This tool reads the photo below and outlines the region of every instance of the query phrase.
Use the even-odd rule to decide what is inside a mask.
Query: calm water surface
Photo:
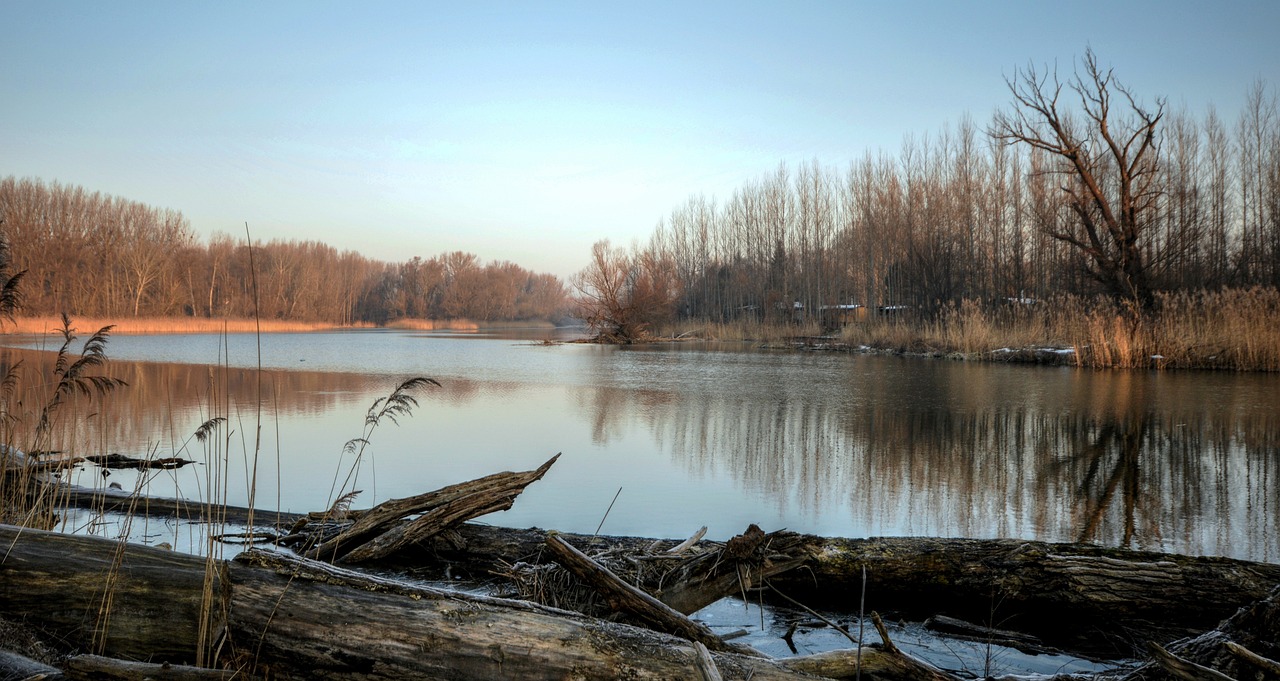
[[[257,450],[255,506],[296,511],[323,510],[340,489],[361,489],[358,507],[503,470],[531,470],[559,451],[561,460],[508,511],[485,519],[499,525],[679,538],[707,524],[711,538],[728,538],[749,524],[836,536],[915,535],[1081,540],[1129,547],[1280,561],[1280,375],[1106,372],[859,355],[762,351],[746,345],[614,347],[539,343],[540,337],[376,331],[263,335],[260,353],[254,335],[117,337],[110,341],[111,372],[132,384],[105,402],[65,409],[62,419],[91,425],[58,429],[65,450],[187,457],[202,463],[151,478],[150,493],[246,502]],[[443,386],[420,393],[412,416],[365,431],[368,406],[410,376],[434,376]],[[37,372],[43,354],[4,349],[0,360]],[[77,474],[80,484],[138,483],[122,470],[107,479],[90,469]],[[229,419],[207,443],[192,434],[213,415]],[[369,440],[358,463],[344,445],[355,437]]]

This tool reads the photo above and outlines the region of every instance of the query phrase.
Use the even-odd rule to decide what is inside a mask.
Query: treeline
[[[535,273],[508,262],[481,263],[475,255],[458,252],[400,263],[382,262],[314,241],[270,241],[249,247],[247,241],[221,233],[201,244],[181,213],[53,182],[9,177],[0,180],[0,233],[10,245],[10,271],[28,270],[22,282],[23,314],[38,315],[67,314],[105,318],[148,316],[253,317],[335,323],[384,323],[401,318],[468,319],[479,321],[557,319],[565,314],[568,292],[556,276]]]
[[[1112,242],[1067,241],[1062,237],[1083,234],[1081,215],[1096,219],[1097,202],[1078,199],[1085,192],[1070,160],[1073,153],[1089,162],[1102,194],[1122,198],[1115,158],[1132,159],[1129,147],[1111,158],[1104,140],[1087,116],[1065,114],[1063,120],[1081,130],[1082,148],[1048,152],[1028,144],[1002,144],[995,122],[985,131],[968,118],[934,136],[906,140],[898,156],[869,154],[841,170],[809,162],[792,169],[784,165],[719,202],[697,195],[660,222],[647,245],[629,253],[633,279],[651,289],[655,273],[669,278],[670,316],[723,323],[753,317],[779,321],[811,315],[822,306],[859,304],[872,308],[939,310],[964,300],[1003,301],[1111,292],[1100,278],[1095,261],[1111,256]],[[1226,123],[1211,109],[1198,118],[1185,111],[1166,113],[1163,100],[1150,116],[1159,123],[1151,153],[1126,170],[1142,177],[1141,194],[1134,193],[1133,230],[1146,284],[1155,292],[1250,286],[1280,287],[1280,123],[1275,96],[1260,82],[1253,87],[1238,121]],[[601,274],[595,263],[579,277],[579,287],[591,295]],[[1104,80],[1103,96],[1126,91]],[[1080,95],[1064,89],[1063,100]]]

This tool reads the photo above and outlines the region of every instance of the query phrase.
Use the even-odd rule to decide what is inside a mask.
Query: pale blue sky
[[[246,221],[255,239],[315,239],[392,262],[459,249],[567,277],[585,263],[592,242],[605,237],[623,245],[649,236],[656,222],[696,193],[723,199],[784,161],[793,166],[811,159],[842,168],[868,151],[897,153],[905,136],[934,134],[968,114],[981,126],[1009,99],[1003,76],[1032,61],[1069,70],[1088,45],[1147,101],[1160,94],[1200,115],[1211,102],[1230,123],[1256,78],[1280,88],[1280,2],[673,2],[98,2],[0,0],[0,176],[38,177],[183,211],[202,238],[217,230],[243,236]]]

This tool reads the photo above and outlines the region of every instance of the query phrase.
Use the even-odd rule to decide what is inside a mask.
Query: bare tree
[[[574,278],[573,285],[578,294],[576,314],[603,340],[628,344],[644,339],[652,325],[665,320],[670,316],[679,293],[674,264],[651,251],[629,254],[621,248],[613,247],[605,240],[593,244],[591,263]]]
[[[1111,70],[1100,67],[1091,49],[1083,57],[1083,73],[1077,71],[1065,86],[1055,74],[1040,73],[1033,65],[1018,71],[1007,82],[1013,97],[1013,109],[997,114],[989,133],[1004,144],[1023,144],[1046,152],[1057,159],[1050,171],[1063,178],[1060,186],[1076,219],[1048,232],[1051,237],[1071,245],[1084,255],[1090,273],[1113,295],[1149,304],[1153,298],[1142,250],[1150,224],[1148,217],[1159,195],[1156,169],[1157,127],[1165,112],[1165,99],[1158,99],[1152,111],[1138,103],[1131,91],[1116,81]],[[1064,87],[1075,93],[1079,101],[1079,113],[1074,115],[1060,102]],[[1112,111],[1115,93],[1127,103],[1127,115]]]

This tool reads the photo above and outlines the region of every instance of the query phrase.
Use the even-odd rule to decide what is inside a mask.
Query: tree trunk
[[[1280,678],[1280,618],[1280,586],[1267,598],[1242,608],[1215,629],[1191,638],[1178,641],[1155,653],[1156,661],[1136,670],[1124,678],[1157,681],[1165,679],[1185,679],[1189,676],[1240,679]],[[1188,673],[1188,667],[1196,670]]]
[[[939,614],[1034,635],[1049,645],[1088,655],[1123,657],[1145,654],[1144,641],[1166,642],[1207,631],[1237,610],[1264,598],[1280,581],[1280,565],[1207,557],[1191,557],[1093,546],[1012,540],[910,538],[816,539],[816,557],[803,568],[770,577],[769,584],[786,595],[826,611],[858,612],[863,566],[867,567],[866,610],[878,610],[899,617],[920,619]],[[539,530],[516,530],[467,524],[459,527],[449,543],[441,540],[431,546],[433,553],[413,557],[418,572],[431,575],[428,564],[448,569],[450,576],[486,576],[502,564],[536,560],[546,533]],[[654,544],[652,539],[561,535],[579,547],[594,542],[639,552]]]
[[[401,679],[405,678],[490,679],[683,679],[698,675],[697,653],[690,641],[524,602],[465,595],[358,575],[332,566],[275,553],[250,550],[234,562],[213,563],[212,630],[224,634],[218,646],[221,666],[275,679]],[[176,663],[189,663],[197,657],[207,561],[196,557],[89,537],[78,537],[0,526],[0,541],[8,550],[0,566],[0,611],[15,614],[71,646],[113,657]],[[717,652],[712,656],[723,677],[768,680],[816,678],[769,660]],[[109,607],[102,608],[104,591],[111,597]]]
[[[472,518],[489,513],[509,509],[518,495],[530,484],[541,479],[561,455],[557,454],[537,469],[524,472],[502,472],[411,497],[386,501],[360,514],[358,519],[336,537],[323,542],[308,551],[306,557],[331,561],[362,562],[383,558]],[[405,521],[407,517],[417,515],[413,520]]]
[[[913,620],[941,615],[1038,636],[1044,644],[1083,654],[1118,657],[1144,656],[1146,640],[1163,643],[1209,630],[1237,610],[1263,599],[1280,581],[1280,565],[1216,558],[1179,556],[1084,545],[1024,541],[915,538],[829,539],[812,538],[816,555],[804,568],[768,578],[769,584],[786,595],[828,611],[858,612],[862,567],[867,567],[866,607]],[[546,532],[463,524],[399,556],[377,562],[377,566],[431,579],[473,578],[485,582],[520,561],[538,563],[546,540]],[[561,535],[584,550],[605,545],[639,553],[665,546],[654,539]],[[148,501],[153,510],[161,500]]]

